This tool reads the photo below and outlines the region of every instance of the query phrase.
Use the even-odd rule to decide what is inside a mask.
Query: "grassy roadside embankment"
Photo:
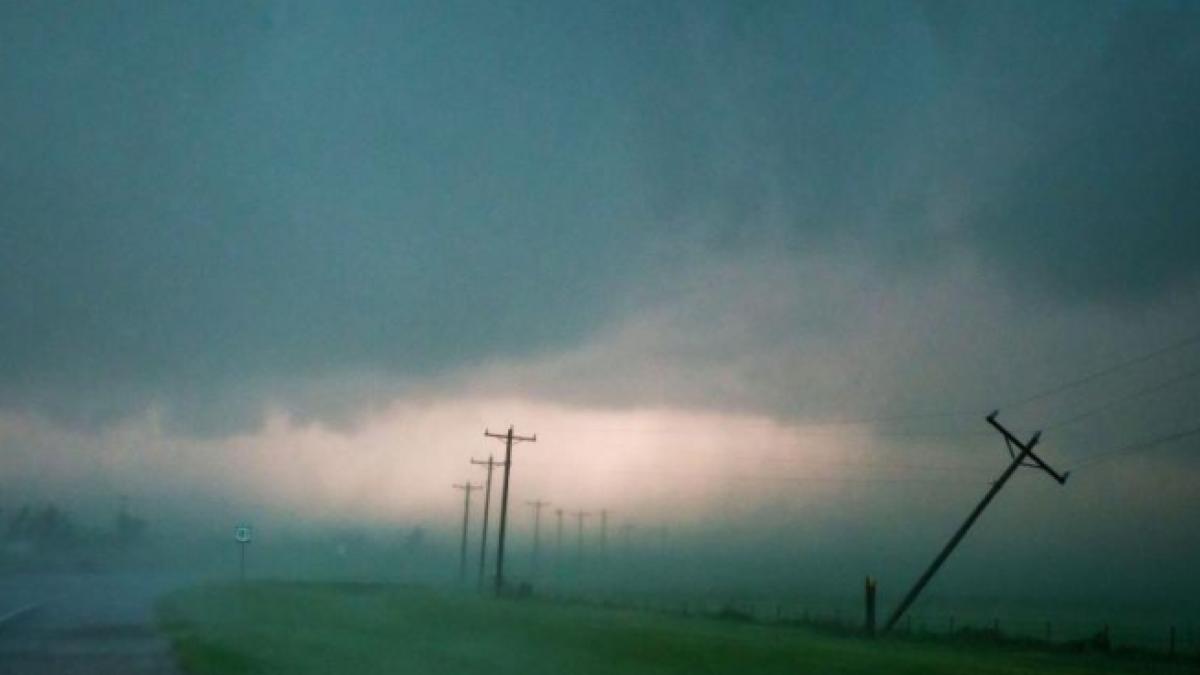
[[[1050,653],[1009,646],[968,645],[842,637],[794,627],[768,626],[529,600],[498,601],[492,598],[398,586],[262,583],[245,586],[201,587],[171,594],[159,604],[159,620],[170,637],[184,669],[191,675],[235,675],[244,673],[339,674],[397,673],[513,675],[619,673],[624,675],[684,673],[845,673],[933,674],[1148,673],[1194,672],[1193,665],[1114,658],[1101,654]]]

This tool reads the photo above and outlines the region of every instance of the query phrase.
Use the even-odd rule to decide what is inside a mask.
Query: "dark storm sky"
[[[346,6],[269,3],[10,3],[0,10],[0,233],[0,404],[80,422],[107,423],[155,402],[185,407],[201,428],[206,406],[237,428],[254,425],[256,403],[313,379],[367,371],[398,379],[433,376],[497,359],[532,358],[573,348],[654,301],[680,270],[756,266],[763,257],[804,270],[831,259],[864,269],[860,286],[916,285],[966,260],[991,289],[1048,313],[1097,308],[1131,318],[1167,298],[1195,318],[1200,249],[1200,11],[1186,3],[635,3],[362,3]],[[780,317],[777,335],[747,334],[750,341],[794,341],[839,319],[804,303]],[[1151,324],[1138,344],[1177,334]],[[849,293],[827,301],[852,310],[861,299]]]
[[[1003,446],[981,417],[995,407],[1020,436],[1042,427],[1046,459],[1077,472],[1066,489],[1024,472],[956,567],[1023,586],[1033,565],[1045,587],[1149,589],[1166,596],[1193,580],[1199,555],[1196,435],[1126,455],[1126,446],[1200,426],[1200,294],[1200,7],[1188,2],[637,2],[589,3],[8,2],[0,6],[0,477],[8,501],[58,498],[107,505],[127,493],[137,508],[222,524],[266,515],[451,524],[467,456],[492,451],[479,432],[513,423],[541,438],[523,457],[516,494],[580,508],[653,513],[736,533],[729,555],[757,561],[783,534],[796,557],[820,550],[838,574],[899,562],[890,589],[926,559],[1003,462]],[[1167,346],[1162,354],[1043,398],[1030,397]]]

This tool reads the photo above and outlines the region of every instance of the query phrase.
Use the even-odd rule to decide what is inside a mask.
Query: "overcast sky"
[[[858,464],[876,468],[895,503],[920,513],[926,482],[948,469],[984,472],[928,523],[940,538],[1006,455],[982,416],[996,407],[1022,436],[1045,427],[1045,455],[1069,467],[1104,451],[1198,426],[1200,345],[1185,342],[1200,326],[1200,9],[1188,2],[927,2],[281,3],[4,3],[0,10],[0,471],[16,494],[176,496],[381,520],[434,516],[457,507],[447,482],[470,474],[466,456],[486,454],[485,426],[537,433],[524,495],[643,505],[667,513],[725,513],[730,494],[758,494],[747,507],[798,503],[790,484],[763,489],[762,476],[806,478],[827,488],[832,510]],[[1166,524],[1157,546],[1198,559],[1196,437],[1096,466],[1090,483],[1029,498],[1068,513],[1045,527],[1062,527],[1111,498]],[[1172,344],[1162,355],[1035,402],[1028,396]],[[1102,536],[1135,536],[1137,524],[1121,520]],[[779,527],[799,527],[800,516],[785,510]]]

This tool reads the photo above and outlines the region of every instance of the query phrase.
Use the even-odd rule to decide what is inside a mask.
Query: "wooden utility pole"
[[[485,492],[485,502],[484,506],[478,577],[479,590],[483,590],[485,578],[490,502],[493,468],[504,465],[494,461],[491,454],[486,461],[477,460],[473,458],[470,460],[471,464],[487,466],[487,474]]]
[[[626,560],[630,560],[632,553],[632,545],[631,533],[636,526],[631,523],[623,523],[620,527],[623,539],[623,553]]]
[[[876,630],[876,596],[877,584],[875,580],[868,576],[865,581],[865,630],[868,637],[874,637]]]
[[[495,584],[496,595],[501,595],[503,591],[503,569],[506,534],[507,509],[512,461],[512,449],[515,442],[536,442],[536,435],[526,437],[515,435],[511,425],[505,434],[494,434],[485,429],[484,436],[505,440],[506,453],[504,464],[504,471],[498,539]]]
[[[556,524],[555,557],[555,565],[560,572],[562,564],[563,527],[563,520],[564,510],[561,508],[555,508]]]
[[[1011,458],[1010,464],[993,484],[985,495],[926,570],[917,581],[891,615],[884,628],[885,633],[891,630],[952,552],[988,505],[1017,469],[1022,466],[1041,469],[1061,484],[1065,484],[1070,472],[1059,474],[1035,454],[1033,450],[1040,438],[1040,431],[1035,433],[1028,442],[1022,443],[997,421],[997,410],[986,417],[987,422],[1002,434]]]
[[[609,509],[601,509],[600,514],[601,519],[600,542],[600,557],[602,561],[606,559],[607,555],[607,539],[608,521]]]
[[[540,518],[542,509],[551,503],[540,500],[527,501],[526,504],[532,508],[534,512],[534,530],[533,545],[531,553],[531,577],[536,577],[539,567],[540,541]]]
[[[582,565],[584,539],[583,538],[583,524],[585,518],[590,517],[590,513],[581,511],[577,511],[572,514],[577,519],[577,542],[576,559],[577,567]]]
[[[483,486],[472,484],[469,481],[463,484],[455,484],[451,487],[464,491],[464,504],[460,553],[460,559],[459,582],[464,581],[466,576],[466,559],[467,541],[469,521],[470,501],[471,493],[475,490],[479,489]]]

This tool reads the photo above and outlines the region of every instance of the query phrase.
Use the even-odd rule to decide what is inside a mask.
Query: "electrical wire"
[[[993,436],[991,432],[981,431],[951,430],[899,430],[877,429],[830,429],[808,428],[801,425],[808,424],[815,426],[837,426],[843,424],[866,424],[865,420],[857,422],[803,422],[798,425],[759,423],[733,424],[728,426],[739,428],[759,426],[778,428],[784,435],[799,437],[817,437],[857,435],[928,438],[949,437],[973,437]],[[593,427],[577,427],[572,430],[596,433],[614,433],[634,435],[697,436],[709,436],[712,432],[706,429],[688,428],[642,428],[613,426]]]
[[[1169,353],[1200,343],[1200,331],[1167,345],[1112,364],[1081,376],[1032,393],[1001,406],[1000,410],[1011,410],[1079,387],[1106,376],[1155,359]],[[984,414],[988,411],[951,410],[942,412],[930,412],[828,420],[812,420],[807,423],[817,425],[861,425],[880,423],[929,419],[940,419],[975,416]],[[1193,377],[1200,372],[1196,371],[1161,385],[1168,386],[1176,381]]]
[[[833,430],[797,429],[797,425],[812,426],[862,426],[911,421],[980,417],[991,411],[981,408],[976,410],[956,409],[940,411],[905,413],[857,417],[800,419],[793,423],[779,423],[768,420],[746,422],[750,426],[777,426],[799,435],[841,433]],[[1081,376],[1032,393],[1009,402],[998,409],[1006,411],[1074,389],[1104,377],[1200,342],[1200,333],[1196,333],[1165,346],[1112,364]],[[904,436],[978,436],[991,435],[986,432],[971,432],[958,430],[936,431],[880,430],[870,430],[873,435]],[[1131,393],[1128,398],[1107,403],[1094,411],[1099,412],[1111,405],[1144,395],[1200,374],[1199,369],[1150,388]],[[606,427],[605,430],[621,433],[630,432],[650,434],[687,434],[687,430],[663,429],[632,429],[620,427]],[[1055,423],[1044,428],[1056,428],[1077,420],[1073,417]]]
[[[1200,425],[1192,428],[1174,432],[1105,451],[1091,455],[1075,465],[1075,470],[1090,467],[1125,456],[1142,452],[1160,447],[1167,444],[1193,436],[1200,435]]]
[[[1031,394],[1006,404],[1003,409],[1008,411],[1073,389],[1129,367],[1149,361],[1166,354],[1200,342],[1200,333],[1196,333],[1168,345],[1116,363],[1077,378]]]
[[[1044,429],[1049,430],[1075,423],[1123,403],[1152,394],[1193,378],[1200,376],[1200,367],[1160,382],[1138,389],[1118,398],[1110,400],[1100,405],[1077,413],[1069,417],[1044,426]]]

